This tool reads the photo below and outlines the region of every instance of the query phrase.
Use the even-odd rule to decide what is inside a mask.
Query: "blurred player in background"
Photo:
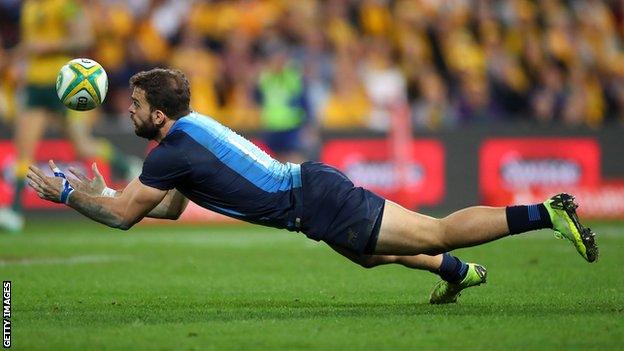
[[[279,163],[250,142],[211,118],[191,111],[189,82],[181,71],[154,69],[131,77],[132,101],[129,111],[137,135],[159,143],[145,159],[142,174],[121,191],[108,189],[99,173],[92,181],[76,171],[77,179],[69,179],[50,161],[54,176],[48,176],[35,166],[31,166],[28,174],[29,184],[42,199],[66,204],[91,219],[113,227],[127,230],[145,217],[178,219],[190,200],[207,209],[252,223],[301,232],[313,240],[322,240],[344,256],[365,267],[394,263],[434,272],[442,278],[431,294],[430,303],[454,303],[463,289],[486,282],[486,269],[481,265],[465,262],[449,254],[450,250],[477,245],[511,235],[551,227],[556,234],[571,241],[581,256],[590,262],[596,261],[598,253],[593,233],[578,222],[573,197],[561,193],[542,203],[526,206],[493,207],[477,206],[464,209],[438,219],[410,211],[363,188],[355,186],[346,176],[336,169],[321,163],[305,162],[301,164]]]
[[[258,81],[257,94],[258,101],[261,108],[260,118],[261,126],[264,131],[264,141],[280,162],[293,162],[298,163],[304,161],[302,138],[309,115],[309,107],[307,103],[303,75],[301,71],[297,68],[289,57],[288,48],[280,39],[269,39],[263,48],[268,63],[260,73]]]
[[[67,0],[28,0],[23,3],[21,18],[21,41],[17,50],[17,57],[12,58],[14,64],[25,64],[24,106],[22,111],[18,112],[16,120],[14,140],[17,151],[17,161],[15,169],[15,188],[11,208],[0,208],[0,228],[13,232],[20,232],[24,225],[22,201],[28,165],[33,162],[36,148],[52,118],[59,118],[78,155],[82,158],[100,158],[110,162],[114,170],[127,175],[131,172],[129,160],[104,139],[94,139],[90,134],[92,123],[97,116],[95,111],[85,112],[68,111],[58,99],[55,88],[56,77],[61,67],[70,60],[83,54],[93,43],[92,29],[87,16],[79,1]]]

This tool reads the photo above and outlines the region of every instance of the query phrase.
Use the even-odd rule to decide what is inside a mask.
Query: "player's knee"
[[[375,267],[378,265],[374,257],[375,256],[361,256],[358,261],[358,264],[362,267],[368,269],[370,269]]]
[[[414,245],[418,247],[418,253],[430,255],[435,255],[449,251],[449,244],[447,236],[447,229],[448,223],[444,218],[442,219],[432,219],[425,228],[421,230]]]
[[[363,268],[370,269],[380,265],[390,264],[396,262],[396,256],[384,255],[369,255],[365,256],[362,256],[358,262]]]
[[[435,235],[431,235],[431,241],[430,243],[432,250],[429,254],[437,254],[446,252],[450,250],[449,229],[448,231],[449,225],[447,218],[436,219],[436,230],[434,231]]]

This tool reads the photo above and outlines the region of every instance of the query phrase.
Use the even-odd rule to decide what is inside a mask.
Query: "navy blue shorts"
[[[303,206],[301,212],[301,231],[308,237],[317,241],[321,240],[329,244],[339,246],[359,255],[373,254],[379,233],[385,201],[383,198],[361,187],[357,187],[340,171],[330,166],[315,162],[306,162],[301,165],[302,186],[301,193]]]

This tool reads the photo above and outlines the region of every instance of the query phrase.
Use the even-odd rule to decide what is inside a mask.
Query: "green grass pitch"
[[[480,262],[488,268],[488,284],[466,291],[457,305],[429,306],[428,295],[437,278],[431,274],[390,265],[367,270],[350,263],[324,245],[306,239],[300,234],[251,226],[138,226],[125,233],[82,220],[48,220],[30,224],[22,235],[0,235],[0,278],[12,281],[12,341],[14,350],[285,350],[591,350],[614,350],[624,348],[624,223],[591,223],[598,235],[601,257],[596,264],[586,264],[570,245],[545,231],[505,239],[487,245],[454,252],[466,260]]]

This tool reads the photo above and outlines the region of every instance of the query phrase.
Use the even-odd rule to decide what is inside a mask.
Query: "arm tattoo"
[[[117,214],[113,212],[112,207],[113,198],[103,197],[92,197],[86,194],[74,190],[69,199],[68,205],[89,218],[93,220],[114,228],[123,228],[123,223],[122,218]]]

